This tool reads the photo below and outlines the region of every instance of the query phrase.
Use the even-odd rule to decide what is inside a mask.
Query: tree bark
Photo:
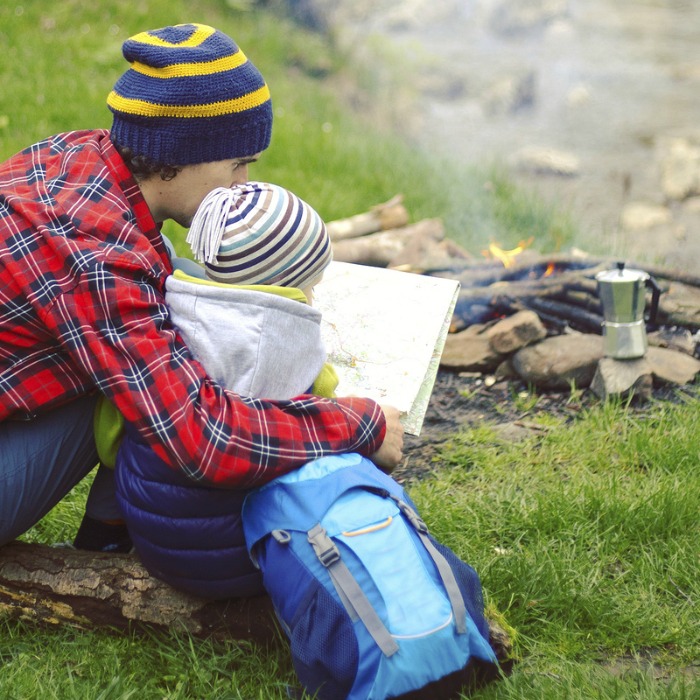
[[[41,624],[65,624],[85,629],[109,627],[122,630],[142,626],[159,629],[183,629],[197,636],[212,636],[251,640],[262,643],[269,641],[277,634],[270,601],[266,596],[224,601],[208,601],[178,591],[148,574],[135,555],[97,553],[18,542],[13,542],[0,549],[0,615],[35,621]]]
[[[185,630],[194,636],[248,640],[264,645],[280,635],[270,600],[267,596],[221,601],[210,601],[180,592],[148,574],[134,554],[104,554],[18,542],[14,542],[0,548],[0,616],[12,619],[22,619],[45,625],[68,625],[83,629],[109,628],[119,630],[141,627],[164,630]],[[497,624],[490,622],[491,642],[500,661],[510,662],[512,656],[512,643],[507,633]]]

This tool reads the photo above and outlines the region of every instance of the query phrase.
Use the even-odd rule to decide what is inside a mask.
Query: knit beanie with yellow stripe
[[[116,145],[130,148],[137,155],[147,156],[158,164],[179,166],[252,156],[264,150],[271,143],[272,109],[269,90],[261,74],[230,37],[211,27],[200,24],[183,24],[139,33],[124,42],[122,52],[131,66],[117,81],[107,100],[114,117],[110,136]]]

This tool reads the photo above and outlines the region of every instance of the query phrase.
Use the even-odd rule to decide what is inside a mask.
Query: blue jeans
[[[93,432],[93,413],[97,397],[85,397],[77,400],[29,421],[5,421],[0,423],[0,546],[15,539],[39,521],[81,480],[94,468],[98,461]],[[98,519],[120,518],[114,495],[113,474],[111,470],[99,468],[85,508],[89,515]]]

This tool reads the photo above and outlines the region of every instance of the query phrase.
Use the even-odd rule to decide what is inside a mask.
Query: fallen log
[[[176,590],[148,574],[134,554],[104,554],[18,542],[14,542],[0,548],[0,617],[24,620],[47,626],[66,625],[81,629],[110,629],[116,631],[138,628],[184,631],[198,637],[244,640],[264,644],[281,637],[268,596],[220,601],[205,600]],[[512,658],[512,643],[507,633],[496,623],[489,621],[492,645],[500,661],[510,662]]]
[[[196,636],[211,636],[250,640],[262,643],[272,640],[277,633],[269,599],[265,596],[224,601],[208,601],[178,591],[148,574],[135,555],[97,553],[18,542],[13,542],[0,549],[0,615],[50,625],[63,624],[83,629],[108,628],[119,630],[142,626],[157,629],[182,629]]]
[[[409,223],[409,216],[403,204],[401,195],[397,195],[385,203],[374,206],[368,211],[343,219],[327,222],[326,227],[332,242],[354,238],[386,230],[402,227]]]

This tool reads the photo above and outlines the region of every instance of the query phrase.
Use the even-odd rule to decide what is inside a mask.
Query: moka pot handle
[[[656,321],[661,290],[657,282],[653,277],[649,277],[645,282],[645,286],[651,289],[652,295],[651,303],[648,320],[648,323],[652,325],[656,325]]]

